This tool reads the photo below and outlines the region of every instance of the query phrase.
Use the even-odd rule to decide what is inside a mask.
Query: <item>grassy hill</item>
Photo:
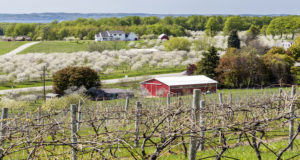
[[[45,41],[28,48],[21,52],[20,53],[20,54],[33,53],[50,53],[61,52],[68,53],[82,51],[86,51],[89,43],[93,41],[84,41],[74,42],[56,41]]]

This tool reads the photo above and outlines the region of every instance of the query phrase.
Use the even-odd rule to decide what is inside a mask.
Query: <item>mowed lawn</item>
[[[6,54],[7,53],[19,47],[20,46],[25,44],[29,42],[21,41],[14,41],[8,42],[4,41],[0,41],[0,55]]]
[[[19,53],[19,54],[34,53],[55,53],[59,52],[64,53],[69,53],[81,51],[87,51],[88,44],[93,42],[91,41],[81,41],[75,42],[57,41],[45,41],[30,47],[26,49]]]
[[[142,69],[139,71],[128,71],[123,73],[120,71],[109,74],[101,74],[99,75],[101,80],[106,80],[113,79],[124,78],[126,74],[129,77],[142,76],[159,74],[176,73],[177,73],[182,71],[186,69],[183,67],[178,67],[176,68],[154,69],[150,70],[146,68]],[[0,83],[0,90],[5,90],[14,88],[15,89],[19,88],[36,87],[43,86],[43,82],[41,81],[30,81],[32,82],[28,82],[14,83],[15,82]],[[46,83],[46,85],[52,85],[52,81],[50,80],[49,79]],[[125,84],[126,87],[130,87],[129,85]],[[2,74],[4,74],[0,72],[0,76]],[[128,83],[131,84],[132,84],[132,82]],[[123,82],[122,85],[124,85]]]

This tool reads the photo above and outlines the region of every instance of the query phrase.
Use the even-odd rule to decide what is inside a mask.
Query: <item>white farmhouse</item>
[[[99,32],[101,33],[95,35],[95,40],[96,42],[101,41],[118,41],[116,40],[125,41],[131,41],[138,40],[138,38],[136,34],[132,32],[128,33],[126,33],[123,31],[107,31],[103,32]]]

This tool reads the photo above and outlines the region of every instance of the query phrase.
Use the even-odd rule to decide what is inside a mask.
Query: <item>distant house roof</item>
[[[104,37],[108,37],[108,35],[107,31],[103,32],[100,32],[99,34],[100,36],[106,38]]]
[[[125,32],[123,31],[107,31],[108,33],[113,34],[125,34]]]
[[[218,83],[218,82],[203,75],[200,75],[196,76],[188,76],[170,77],[165,77],[153,78],[169,86],[173,86],[188,85],[206,84],[212,84]],[[150,80],[148,80],[143,82],[141,83],[144,83],[146,82]]]
[[[104,38],[106,38],[110,36],[110,34],[127,34],[123,31],[104,31],[106,32],[101,32],[98,34],[96,34],[96,36]]]

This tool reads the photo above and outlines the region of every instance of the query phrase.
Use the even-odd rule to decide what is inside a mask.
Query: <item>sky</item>
[[[300,0],[0,0],[1,9],[0,13],[31,13],[54,12],[79,13],[143,13],[166,14],[289,14],[300,15]]]

